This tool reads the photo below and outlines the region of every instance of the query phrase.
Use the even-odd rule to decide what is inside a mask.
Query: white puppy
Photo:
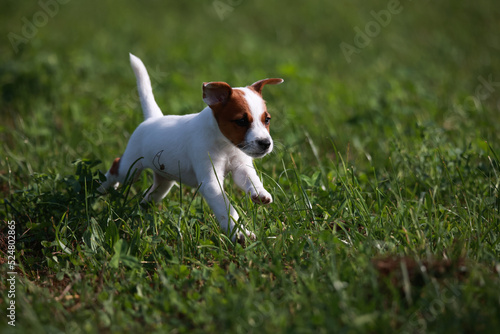
[[[154,99],[150,80],[146,69],[141,60],[130,53],[130,61],[136,76],[140,99],[145,119],[133,133],[121,158],[116,158],[106,175],[106,180],[98,190],[103,193],[111,186],[117,187],[119,183],[123,183],[129,171],[135,180],[144,168],[151,168],[154,172],[154,184],[146,194],[143,203],[151,201],[160,202],[166,195],[176,180],[192,187],[197,187],[215,214],[223,230],[240,242],[244,242],[245,236],[255,239],[255,235],[244,228],[235,229],[235,223],[240,218],[229,201],[223,189],[223,178],[231,171],[235,183],[244,191],[249,194],[254,202],[261,204],[268,204],[272,202],[272,197],[264,188],[253,167],[252,158],[261,158],[273,150],[273,142],[269,133],[270,117],[261,94],[262,87],[267,84],[280,84],[284,80],[275,78],[260,80],[249,86],[242,88],[233,88],[224,82],[203,83],[203,100],[208,106],[199,113],[180,116],[164,116]]]

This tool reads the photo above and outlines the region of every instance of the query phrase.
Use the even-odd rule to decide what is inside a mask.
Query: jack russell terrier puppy
[[[137,79],[138,90],[145,120],[134,131],[121,158],[116,158],[106,175],[106,181],[102,183],[98,190],[103,193],[111,186],[115,187],[124,182],[130,169],[134,181],[144,168],[151,168],[154,173],[154,183],[141,203],[159,202],[166,196],[176,180],[191,187],[199,187],[199,191],[213,211],[222,229],[240,243],[244,243],[245,236],[255,240],[255,234],[242,227],[235,227],[239,217],[236,211],[230,203],[223,189],[223,179],[230,171],[236,185],[251,196],[252,201],[259,204],[268,204],[272,202],[272,196],[266,191],[253,166],[252,158],[261,158],[272,151],[273,143],[269,130],[271,117],[260,92],[265,84],[281,84],[284,79],[274,78],[260,80],[249,86],[241,88],[233,88],[225,82],[215,82],[203,83],[203,100],[208,106],[199,113],[180,116],[170,115],[165,117],[154,99],[151,83],[146,68],[140,59],[130,53],[131,65]]]

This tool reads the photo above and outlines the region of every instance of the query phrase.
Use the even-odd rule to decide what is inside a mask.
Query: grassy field
[[[0,3],[0,269],[0,333],[121,333],[126,332],[277,333],[491,333],[500,328],[500,25],[500,5],[493,0],[417,1],[405,0],[305,2],[275,1],[80,1],[72,0],[8,1]],[[116,157],[121,155],[133,130],[142,120],[133,73],[128,62],[129,51],[143,59],[150,73],[157,101],[165,114],[187,114],[202,110],[201,85],[203,81],[224,81],[239,87],[266,77],[283,77],[286,83],[263,90],[272,118],[271,132],[276,144],[275,152],[255,164],[275,202],[268,206],[258,206],[228,181],[226,188],[245,225],[258,236],[243,249],[223,234],[205,201],[192,189],[175,186],[159,208],[141,209],[139,200],[152,181],[151,174],[106,196],[98,196],[95,185]],[[9,254],[17,260],[15,281],[10,281]],[[15,300],[15,328],[8,310]]]

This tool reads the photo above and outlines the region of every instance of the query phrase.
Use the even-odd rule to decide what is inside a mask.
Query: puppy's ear
[[[275,85],[277,84],[281,84],[284,80],[280,78],[268,78],[266,79],[260,80],[252,84],[250,87],[256,91],[257,93],[261,94],[262,89],[264,85],[269,84]]]
[[[232,93],[232,89],[230,85],[224,82],[211,82],[207,83],[203,83],[203,101],[210,107],[214,106],[218,104],[222,104],[222,105],[226,104],[230,97]]]

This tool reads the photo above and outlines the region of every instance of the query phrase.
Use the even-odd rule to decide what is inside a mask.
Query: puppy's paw
[[[249,239],[252,241],[256,241],[256,237],[254,233],[247,230],[243,231],[245,232],[238,231],[236,235],[236,241],[243,247],[247,246],[246,245],[246,240]]]
[[[103,181],[105,182],[100,183],[99,187],[95,190],[101,194],[104,195],[108,193],[108,189],[111,187],[116,190],[118,188],[119,184],[118,182],[114,183],[111,183],[107,181]]]
[[[258,204],[268,204],[272,203],[273,200],[271,194],[264,189],[260,189],[258,192],[254,191],[251,192],[251,197],[252,201]]]

